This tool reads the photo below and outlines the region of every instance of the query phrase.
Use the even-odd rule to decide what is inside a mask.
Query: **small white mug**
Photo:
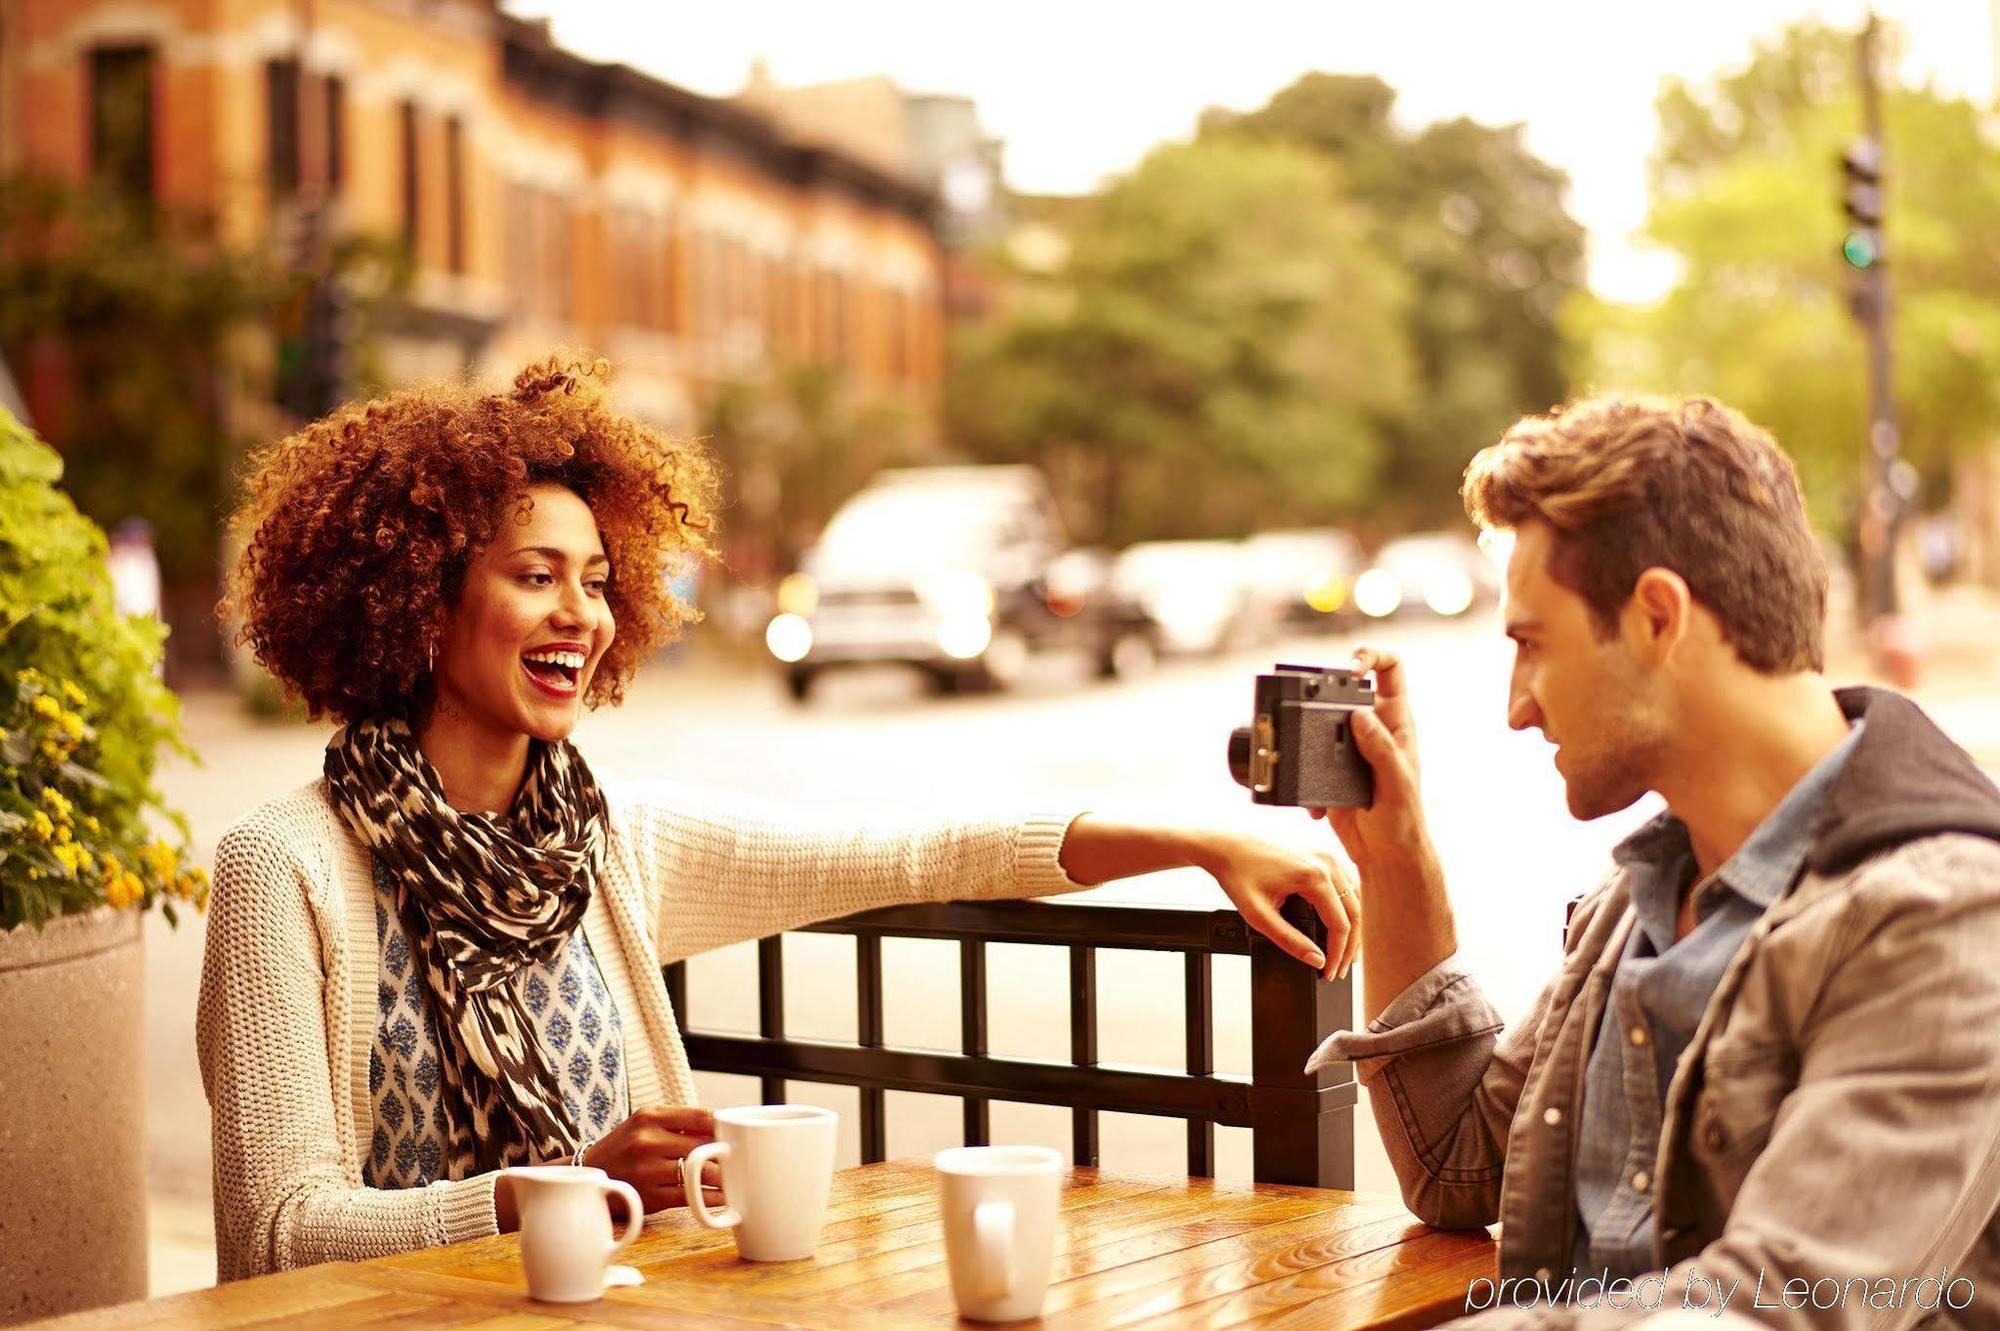
[[[832,1110],[807,1105],[768,1105],[715,1110],[716,1140],[699,1146],[682,1160],[683,1182],[690,1210],[698,1222],[709,1228],[732,1228],[740,1257],[752,1261],[790,1261],[812,1257],[824,1223],[835,1151],[838,1117]],[[709,1209],[699,1185],[704,1165],[711,1159],[719,1161],[725,1209],[719,1212]]]
[[[1028,1146],[950,1147],[934,1157],[940,1192],[940,1209],[954,1300],[962,1316],[973,1321],[1002,1322],[1036,1317],[1041,1310],[1049,1277],[1063,1168],[1062,1155],[1051,1148]]]
[[[602,1295],[608,1265],[638,1234],[644,1222],[643,1204],[635,1189],[595,1167],[549,1165],[511,1168],[501,1171],[513,1188],[520,1222],[520,1245],[530,1296],[536,1300],[567,1303],[594,1300]],[[624,1199],[629,1212],[624,1231],[614,1238],[605,1196],[608,1192]]]

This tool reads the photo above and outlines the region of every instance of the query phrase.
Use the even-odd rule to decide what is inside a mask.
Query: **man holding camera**
[[[1354,742],[1375,772],[1372,806],[1327,812],[1360,874],[1366,1030],[1334,1035],[1314,1061],[1354,1060],[1411,1210],[1435,1226],[1502,1226],[1499,1271],[1467,1302],[1474,1326],[1611,1327],[1686,1308],[1784,1327],[1995,1326],[2000,1310],[2000,793],[1911,701],[1877,688],[1833,689],[1822,675],[1826,580],[1792,464],[1765,433],[1725,406],[1700,398],[1665,404],[1605,399],[1522,421],[1469,465],[1463,495],[1475,522],[1515,533],[1504,615],[1516,649],[1507,720],[1550,740],[1573,817],[1596,819],[1658,791],[1668,810],[1619,845],[1610,877],[1574,910],[1561,967],[1525,1019],[1508,1029],[1458,965],[1452,912],[1421,808],[1412,705],[1395,655],[1364,650],[1356,666],[1376,672],[1377,706],[1354,713]]]

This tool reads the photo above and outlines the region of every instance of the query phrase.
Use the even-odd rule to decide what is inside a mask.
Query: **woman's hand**
[[[1361,904],[1357,890],[1345,866],[1330,852],[1301,852],[1235,833],[1212,832],[1199,835],[1194,862],[1213,876],[1246,921],[1285,951],[1330,979],[1345,977],[1353,962],[1361,937]],[[1280,908],[1293,895],[1307,899],[1327,927],[1327,949],[1324,957],[1310,939],[1281,917]]]
[[[607,1175],[630,1184],[639,1194],[647,1214],[686,1205],[680,1161],[699,1146],[714,1139],[713,1111],[691,1106],[651,1106],[636,1111],[588,1148],[582,1163],[605,1170]],[[702,1180],[705,1201],[721,1205],[719,1167],[712,1161],[704,1168]]]

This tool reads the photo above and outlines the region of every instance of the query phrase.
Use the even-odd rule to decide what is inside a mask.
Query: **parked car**
[[[1026,466],[939,466],[884,471],[837,509],[817,544],[779,589],[777,614],[766,628],[766,646],[784,666],[792,697],[804,701],[815,679],[826,670],[878,663],[899,663],[925,670],[941,690],[1009,687],[1018,681],[1035,653],[1061,648],[1083,650],[1107,674],[1135,662],[1131,646],[1120,652],[1121,632],[1145,632],[1143,621],[1114,614],[1086,560],[1064,560],[1067,537],[1041,472]]]
[[[1446,617],[1461,616],[1476,607],[1497,602],[1501,585],[1498,570],[1471,536],[1455,531],[1399,537],[1383,546],[1353,585],[1354,606],[1369,617],[1380,618],[1402,612],[1425,612]]]
[[[1336,528],[1265,531],[1247,538],[1242,549],[1248,618],[1257,636],[1304,627],[1325,627],[1354,613],[1351,594],[1354,581],[1365,566],[1360,546],[1351,535]]]
[[[1229,540],[1173,540],[1137,543],[1121,553],[1113,565],[1111,580],[1116,596],[1139,609],[1153,628],[1155,639],[1163,653],[1190,655],[1221,651],[1245,625],[1246,593],[1242,546]]]

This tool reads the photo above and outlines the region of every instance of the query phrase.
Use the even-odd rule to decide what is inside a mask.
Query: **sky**
[[[1398,91],[1398,119],[1413,127],[1463,115],[1488,124],[1524,123],[1527,145],[1570,176],[1569,209],[1589,230],[1590,285],[1611,300],[1648,301],[1674,281],[1672,258],[1634,241],[1646,211],[1646,160],[1654,138],[1653,98],[1666,76],[1703,77],[1745,63],[1756,40],[1798,17],[1818,15],[1840,26],[1858,26],[1865,0],[1682,0],[1669,6],[1630,0],[1372,0],[1232,0],[1225,5],[1115,0],[739,0],[696,7],[669,0],[508,0],[510,13],[550,18],[558,42],[590,59],[622,62],[701,93],[724,97],[742,88],[752,59],[762,56],[776,81],[791,85],[885,73],[911,92],[950,92],[972,96],[987,130],[1004,141],[1007,180],[1030,193],[1087,193],[1164,141],[1187,137],[1209,105],[1250,111],[1308,70],[1377,74]],[[1991,102],[2000,0],[1877,0],[1876,12],[1903,25],[1909,43],[1901,78]]]

